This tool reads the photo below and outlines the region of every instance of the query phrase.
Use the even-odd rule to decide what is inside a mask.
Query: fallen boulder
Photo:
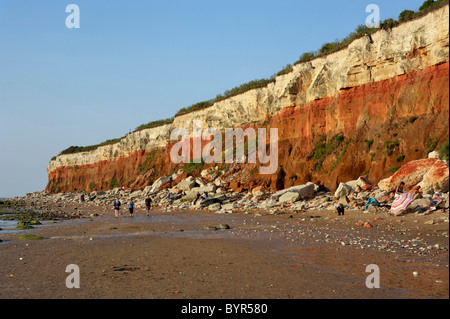
[[[366,176],[362,176],[360,177],[359,177],[356,183],[362,190],[369,190],[373,188],[373,182],[371,182]]]
[[[197,199],[197,192],[187,192],[185,196],[180,199],[181,202],[192,202]]]
[[[410,189],[416,185],[420,185],[424,193],[430,194],[436,191],[444,192],[448,192],[449,188],[449,169],[445,163],[435,158],[429,158],[427,159],[417,160],[409,162],[402,166],[395,174],[388,178],[381,180],[378,184],[379,188],[387,192],[393,192],[402,180],[405,184],[405,189]]]
[[[341,196],[343,197],[339,198],[338,203],[343,205],[344,206],[348,206],[350,202],[349,198],[346,196]]]
[[[227,197],[223,194],[219,194],[221,195],[211,196],[213,197],[208,197],[197,203],[196,206],[206,207],[212,205],[210,204],[219,203],[221,204],[226,198]]]
[[[147,194],[156,192],[160,190],[161,188],[162,187],[171,181],[171,177],[165,176],[163,176],[159,178],[150,186],[148,186],[142,191]]]
[[[338,199],[342,198],[342,197],[351,195],[354,191],[354,189],[349,185],[345,183],[340,183],[340,184],[335,192],[334,196]]]
[[[348,181],[345,183],[343,184],[347,184],[346,185],[351,187],[353,191],[351,192],[353,192],[358,189],[359,190],[358,180],[351,180],[353,181]]]
[[[220,210],[221,208],[221,204],[219,203],[214,203],[208,206],[208,210]]]
[[[285,192],[279,199],[279,203],[291,203],[295,202],[300,199],[300,194],[297,192]]]
[[[225,187],[229,184],[227,182],[220,179],[221,178],[217,178],[214,180],[214,184],[218,187]]]
[[[252,191],[252,194],[255,196],[260,196],[264,194],[265,193],[265,189],[264,186],[257,186],[259,187],[255,187]]]
[[[436,192],[440,192],[445,193],[449,191],[449,168],[440,160],[435,162],[428,172],[424,175],[422,180],[419,184],[424,194],[432,194]]]
[[[181,182],[177,184],[176,188],[186,192],[191,190],[192,189],[197,185],[194,178],[191,176],[189,176],[181,181]]]
[[[430,201],[430,199],[426,198],[418,198],[420,199],[416,199],[412,202],[411,202],[410,206],[412,207],[423,206],[421,207],[427,206]]]
[[[207,186],[207,182],[206,184],[201,178],[196,178],[195,180],[196,184],[200,186],[201,187]]]
[[[198,189],[200,193],[206,192],[207,193],[212,193],[216,192],[217,186],[215,184],[211,184],[206,186],[200,187]]]
[[[311,197],[313,196],[315,192],[316,186],[314,183],[308,182],[307,184],[296,186],[291,187],[277,192],[271,196],[271,199],[275,200],[279,200],[282,195],[289,192],[295,192],[299,194],[299,199],[302,198]]]
[[[217,189],[217,186],[213,184],[210,184],[210,185],[199,187],[195,187],[185,192],[199,193],[201,194],[205,192],[206,193],[215,193]]]

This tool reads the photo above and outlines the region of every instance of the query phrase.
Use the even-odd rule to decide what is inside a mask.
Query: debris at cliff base
[[[368,216],[394,218],[390,211],[396,197],[394,186],[401,181],[406,181],[405,192],[418,185],[423,187],[424,191],[414,195],[414,200],[399,214],[416,216],[431,215],[435,221],[426,221],[430,226],[440,224],[436,220],[448,221],[449,204],[448,163],[434,158],[424,160],[408,162],[404,165],[392,176],[377,183],[370,181],[367,176],[360,176],[358,179],[340,183],[334,193],[312,182],[285,188],[276,192],[265,188],[263,185],[256,185],[252,189],[236,191],[239,182],[232,177],[218,176],[216,168],[200,171],[197,177],[187,175],[181,170],[170,176],[161,176],[151,185],[139,190],[116,188],[108,191],[74,192],[52,194],[44,191],[28,194],[24,197],[6,200],[0,205],[0,211],[13,208],[17,211],[26,212],[25,206],[31,206],[42,214],[52,218],[94,218],[100,215],[85,212],[83,206],[87,203],[102,207],[105,212],[111,208],[113,201],[118,198],[126,211],[128,201],[133,200],[137,209],[145,210],[145,199],[149,195],[152,207],[161,211],[170,212],[200,210],[218,214],[232,214],[238,212],[245,212],[255,216],[288,214],[292,218],[306,214],[321,211],[327,212],[338,218],[333,218],[336,223],[348,213],[356,213],[364,219]],[[435,190],[441,192],[443,201],[436,210],[429,206]],[[360,223],[363,227],[369,230],[377,227],[373,220]],[[48,209],[49,205],[60,209],[60,211]],[[66,211],[71,204],[70,211]]]
[[[271,214],[292,212],[297,213],[303,213],[320,210],[335,211],[339,205],[346,211],[357,211],[363,214],[388,214],[395,196],[393,192],[389,193],[371,184],[370,190],[364,190],[359,187],[354,188],[342,182],[336,192],[320,191],[318,186],[312,183],[292,187],[276,192],[260,189],[247,192],[236,192],[231,189],[216,186],[215,182],[206,182],[198,178],[185,178],[172,188],[155,191],[153,187],[149,189],[136,191],[117,189],[106,191],[97,191],[89,193],[81,193],[75,192],[56,194],[41,192],[33,193],[17,200],[34,203],[43,208],[46,203],[60,204],[62,208],[69,203],[78,203],[81,194],[85,194],[86,202],[108,207],[117,198],[125,205],[129,200],[133,199],[136,208],[145,209],[145,199],[148,194],[152,200],[152,206],[166,211],[185,210],[207,210],[225,214],[231,213],[238,210],[261,210]],[[405,213],[421,214],[425,212],[421,208],[426,207],[433,196],[426,194],[417,194],[415,199]],[[448,213],[449,205],[449,193],[441,193],[444,201],[440,210],[428,212],[433,214]],[[74,213],[64,213],[64,217],[81,216],[80,208]],[[367,205],[372,198],[375,203]],[[11,204],[2,204],[0,208]]]

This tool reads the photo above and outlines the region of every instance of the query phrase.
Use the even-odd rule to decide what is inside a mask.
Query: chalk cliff
[[[232,165],[219,164],[221,170],[235,188],[243,189],[261,185],[274,189],[312,181],[334,190],[340,182],[355,179],[364,174],[376,182],[391,175],[390,171],[404,162],[423,158],[449,137],[449,7],[447,5],[422,17],[402,24],[390,30],[382,30],[354,41],[346,48],[329,55],[295,65],[292,72],[278,77],[266,87],[252,90],[216,103],[207,108],[176,117],[172,124],[130,133],[118,143],[101,147],[93,151],[58,156],[51,161],[47,169],[49,178],[47,190],[54,192],[80,190],[88,191],[120,186],[143,188],[162,175],[167,175],[180,168],[169,160],[170,132],[175,128],[186,128],[192,130],[193,120],[201,120],[203,129],[209,127],[222,128],[251,127],[278,128],[279,137],[278,172],[273,175],[259,175],[254,164]]]

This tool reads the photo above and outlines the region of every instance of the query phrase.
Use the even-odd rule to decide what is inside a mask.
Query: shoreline
[[[352,298],[360,299],[401,298],[448,298],[448,221],[448,212],[422,216],[408,214],[400,217],[389,216],[384,214],[364,214],[360,211],[349,211],[343,216],[337,217],[333,211],[323,211],[300,213],[285,211],[274,214],[261,210],[234,211],[230,214],[219,214],[204,210],[164,211],[155,208],[147,218],[142,209],[136,209],[136,216],[114,218],[113,210],[90,203],[70,203],[63,209],[70,211],[77,207],[80,213],[77,219],[39,226],[34,229],[0,234],[4,242],[0,243],[0,298],[131,298],[170,299],[319,299]],[[80,265],[82,289],[66,289],[64,282],[66,277],[65,268],[69,264]],[[366,276],[365,267],[370,264],[376,264],[380,267],[381,289],[368,289],[365,285]],[[19,232],[43,236],[43,240],[30,241],[16,239]],[[371,220],[373,227],[369,229],[355,225],[363,218]],[[37,268],[45,281],[33,275]],[[229,225],[230,229],[218,229],[221,224]],[[60,204],[50,204],[55,209],[61,209]],[[430,220],[435,220],[434,224],[425,224]]]

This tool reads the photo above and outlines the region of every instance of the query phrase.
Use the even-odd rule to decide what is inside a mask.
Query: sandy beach
[[[104,317],[105,304],[117,316],[119,310],[132,314],[140,304],[150,316],[173,318],[191,314],[209,317],[222,315],[238,317],[260,310],[265,301],[268,318],[287,318],[330,311],[364,315],[369,311],[393,316],[393,311],[417,311],[416,301],[449,300],[450,143],[449,138],[449,0],[381,1],[377,3],[270,1],[224,3],[216,1],[83,1],[65,4],[60,1],[0,1],[0,60],[1,149],[0,164],[0,300],[10,309],[34,311],[60,309],[41,306],[63,300],[63,311],[79,310],[86,317],[94,308],[74,305],[76,301],[94,301]],[[363,309],[342,306],[344,300],[352,300]],[[399,300],[411,301],[415,307],[396,306]]]
[[[236,211],[231,214],[218,214],[203,210],[174,211],[153,210],[148,218],[140,208],[131,218],[123,210],[120,218],[114,218],[114,212],[108,207],[86,203],[66,205],[66,212],[78,210],[80,218],[48,222],[29,230],[3,229],[0,233],[0,298],[63,299],[114,299],[119,298],[144,299],[310,299],[449,298],[448,247],[448,213],[421,215],[410,214],[398,217],[381,214],[364,214],[360,211],[350,211],[339,217],[331,211],[322,211],[302,213],[284,212],[273,214],[256,210]],[[380,288],[370,289],[366,288],[366,266],[374,263],[380,268]],[[65,282],[67,277],[66,266],[76,264],[80,270],[80,289],[67,289]],[[17,238],[21,233],[42,236],[43,240],[21,240]],[[357,223],[370,221],[373,227],[366,229]]]

